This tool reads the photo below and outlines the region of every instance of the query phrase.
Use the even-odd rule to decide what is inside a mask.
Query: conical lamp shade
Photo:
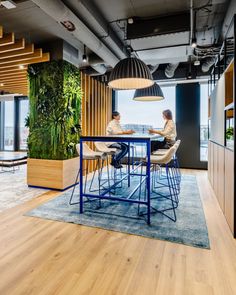
[[[154,83],[151,72],[145,63],[139,59],[135,58],[125,58],[116,64],[116,65],[112,71],[110,76],[108,86],[114,89],[136,89],[148,87],[152,85]]]
[[[160,87],[157,83],[153,83],[155,84],[150,87],[149,87],[141,89],[137,89],[134,94],[133,100],[140,101],[159,101],[164,99],[164,96],[162,91]]]

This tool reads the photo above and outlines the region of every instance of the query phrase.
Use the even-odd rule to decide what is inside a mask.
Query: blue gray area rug
[[[151,217],[151,226],[147,225],[145,218],[137,215],[139,205],[122,202],[103,200],[100,208],[97,200],[84,203],[84,214],[79,214],[79,205],[69,206],[69,202],[71,190],[66,191],[59,196],[28,212],[24,215],[59,221],[66,222],[95,227],[152,238],[173,242],[206,249],[210,248],[206,223],[198,188],[197,182],[195,176],[187,175],[182,177],[181,188],[181,192],[179,198],[179,207],[176,209],[177,219],[176,223],[161,214],[152,212]],[[119,196],[126,196],[139,181],[133,177],[131,182],[133,187],[128,188],[127,183],[123,182],[122,188],[117,188],[115,193]],[[169,205],[162,202],[169,202],[169,200],[164,201],[152,200],[152,207],[165,206]],[[75,202],[78,197],[78,185],[75,191]],[[160,188],[160,192],[165,193],[165,188]],[[147,208],[144,206],[140,209],[144,212]],[[137,198],[138,193],[132,197]]]

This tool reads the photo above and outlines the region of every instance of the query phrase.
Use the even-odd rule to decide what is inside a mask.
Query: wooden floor
[[[206,171],[186,171],[195,174],[197,178],[206,216],[211,246],[211,250],[207,250],[151,239],[66,223],[51,221],[23,216],[24,212],[55,196],[55,192],[48,193],[27,203],[11,209],[0,214],[0,295],[34,295],[43,294],[78,295],[82,294],[107,295],[113,294],[132,295],[156,294],[161,295],[189,295],[193,294],[200,295],[231,295],[236,294],[236,243],[231,234],[207,179]]]

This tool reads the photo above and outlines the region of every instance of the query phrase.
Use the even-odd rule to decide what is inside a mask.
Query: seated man
[[[112,113],[112,119],[107,126],[107,130],[106,128],[107,135],[114,135],[131,134],[136,133],[132,130],[122,130],[120,123],[120,113],[116,111]],[[119,151],[113,156],[112,160],[111,165],[115,166],[114,167],[119,169],[122,168],[121,161],[121,160],[128,152],[128,145],[124,143],[107,143],[107,146],[111,148],[115,148]]]

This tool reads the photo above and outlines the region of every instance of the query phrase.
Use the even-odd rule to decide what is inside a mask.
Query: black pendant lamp
[[[137,89],[134,94],[133,100],[138,101],[159,101],[164,99],[164,96],[162,91],[160,87],[157,83],[155,83],[150,87],[149,87],[141,89]]]
[[[117,63],[113,70],[112,71],[110,76],[108,86],[114,89],[138,89],[148,87],[154,84],[154,83],[151,72],[145,63],[139,59],[133,57],[129,57],[124,59]]]

